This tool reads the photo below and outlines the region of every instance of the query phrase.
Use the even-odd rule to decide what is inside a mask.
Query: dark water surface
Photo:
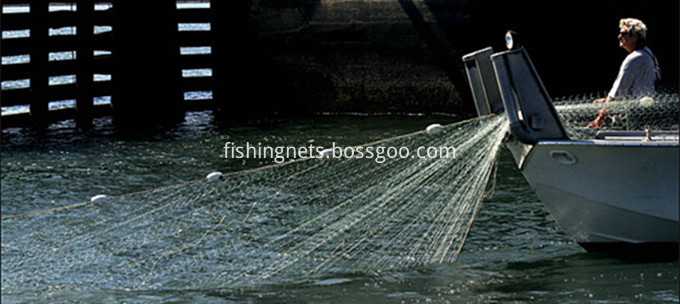
[[[587,253],[562,232],[517,170],[508,152],[502,151],[494,196],[483,202],[463,250],[457,262],[399,272],[333,277],[306,284],[283,284],[251,290],[230,290],[170,292],[164,291],[130,292],[115,290],[60,290],[38,294],[2,295],[3,303],[27,302],[144,303],[454,303],[678,303],[678,263],[623,259]],[[346,145],[359,144],[419,130],[432,123],[451,123],[457,119],[449,117],[324,117],[286,122],[267,127],[219,130],[206,123],[209,113],[195,113],[189,116],[186,123],[161,135],[122,139],[105,127],[94,136],[72,131],[67,123],[48,132],[56,137],[42,140],[18,130],[4,130],[2,141],[2,214],[6,216],[83,202],[96,194],[118,195],[198,179],[213,171],[229,172],[271,164],[270,160],[224,160],[223,147],[226,141],[296,146],[341,144]]]

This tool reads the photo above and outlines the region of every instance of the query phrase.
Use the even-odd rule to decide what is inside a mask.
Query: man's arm
[[[633,82],[644,59],[640,56],[631,56],[629,55],[623,62],[618,75],[607,97],[608,99],[605,101],[610,101],[614,99],[628,94],[633,86]]]

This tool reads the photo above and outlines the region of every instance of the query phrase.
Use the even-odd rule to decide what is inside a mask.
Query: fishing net
[[[299,159],[256,169],[225,174],[220,181],[198,180],[179,185],[113,197],[101,203],[84,203],[55,210],[4,218],[2,222],[2,295],[26,292],[36,293],[54,290],[112,289],[117,290],[192,290],[244,288],[258,284],[300,282],[331,275],[357,273],[373,273],[435,263],[454,261],[460,252],[493,171],[497,151],[507,131],[507,123],[502,115],[488,118],[471,120],[445,126],[438,132],[418,132],[366,145],[362,147],[410,147],[411,157],[389,158],[379,164],[375,158],[315,158]],[[416,147],[455,147],[455,157],[418,158],[414,156]]]
[[[676,90],[668,88],[661,90],[653,95],[640,98],[619,100],[603,103],[593,103],[594,100],[600,97],[593,94],[585,94],[556,99],[554,104],[562,122],[571,139],[582,139],[595,138],[598,132],[603,131],[644,131],[648,129],[652,131],[667,130],[677,131],[680,114],[680,105],[679,96]],[[606,107],[606,122],[604,126],[599,128],[589,128],[588,125],[596,119],[603,107]]]

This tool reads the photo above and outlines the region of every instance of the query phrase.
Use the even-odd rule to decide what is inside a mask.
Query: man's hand
[[[612,101],[614,98],[610,96],[605,97],[607,98],[602,98],[594,100],[593,103],[602,103]]]
[[[607,110],[606,108],[606,104],[602,105],[598,116],[595,121],[594,121],[587,126],[589,128],[601,128],[605,126],[607,122],[606,120],[608,116]],[[602,98],[594,100],[593,103],[602,103],[607,102],[612,100],[614,99],[608,96],[606,98]]]

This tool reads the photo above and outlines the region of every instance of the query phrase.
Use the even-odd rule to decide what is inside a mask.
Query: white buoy
[[[647,107],[653,106],[655,102],[653,98],[647,96],[640,99],[639,102],[640,106]]]
[[[215,181],[220,180],[223,178],[223,174],[220,172],[212,172],[206,176],[206,179],[209,181]]]
[[[91,196],[90,202],[94,204],[102,203],[103,202],[107,200],[108,200],[108,196],[101,194],[97,195],[96,195],[92,197]]]
[[[332,148],[328,148],[330,149],[325,149],[319,152],[319,158],[332,158],[334,153]]]
[[[441,131],[442,127],[440,124],[432,124],[426,127],[426,133],[430,134],[434,134],[440,131]]]

